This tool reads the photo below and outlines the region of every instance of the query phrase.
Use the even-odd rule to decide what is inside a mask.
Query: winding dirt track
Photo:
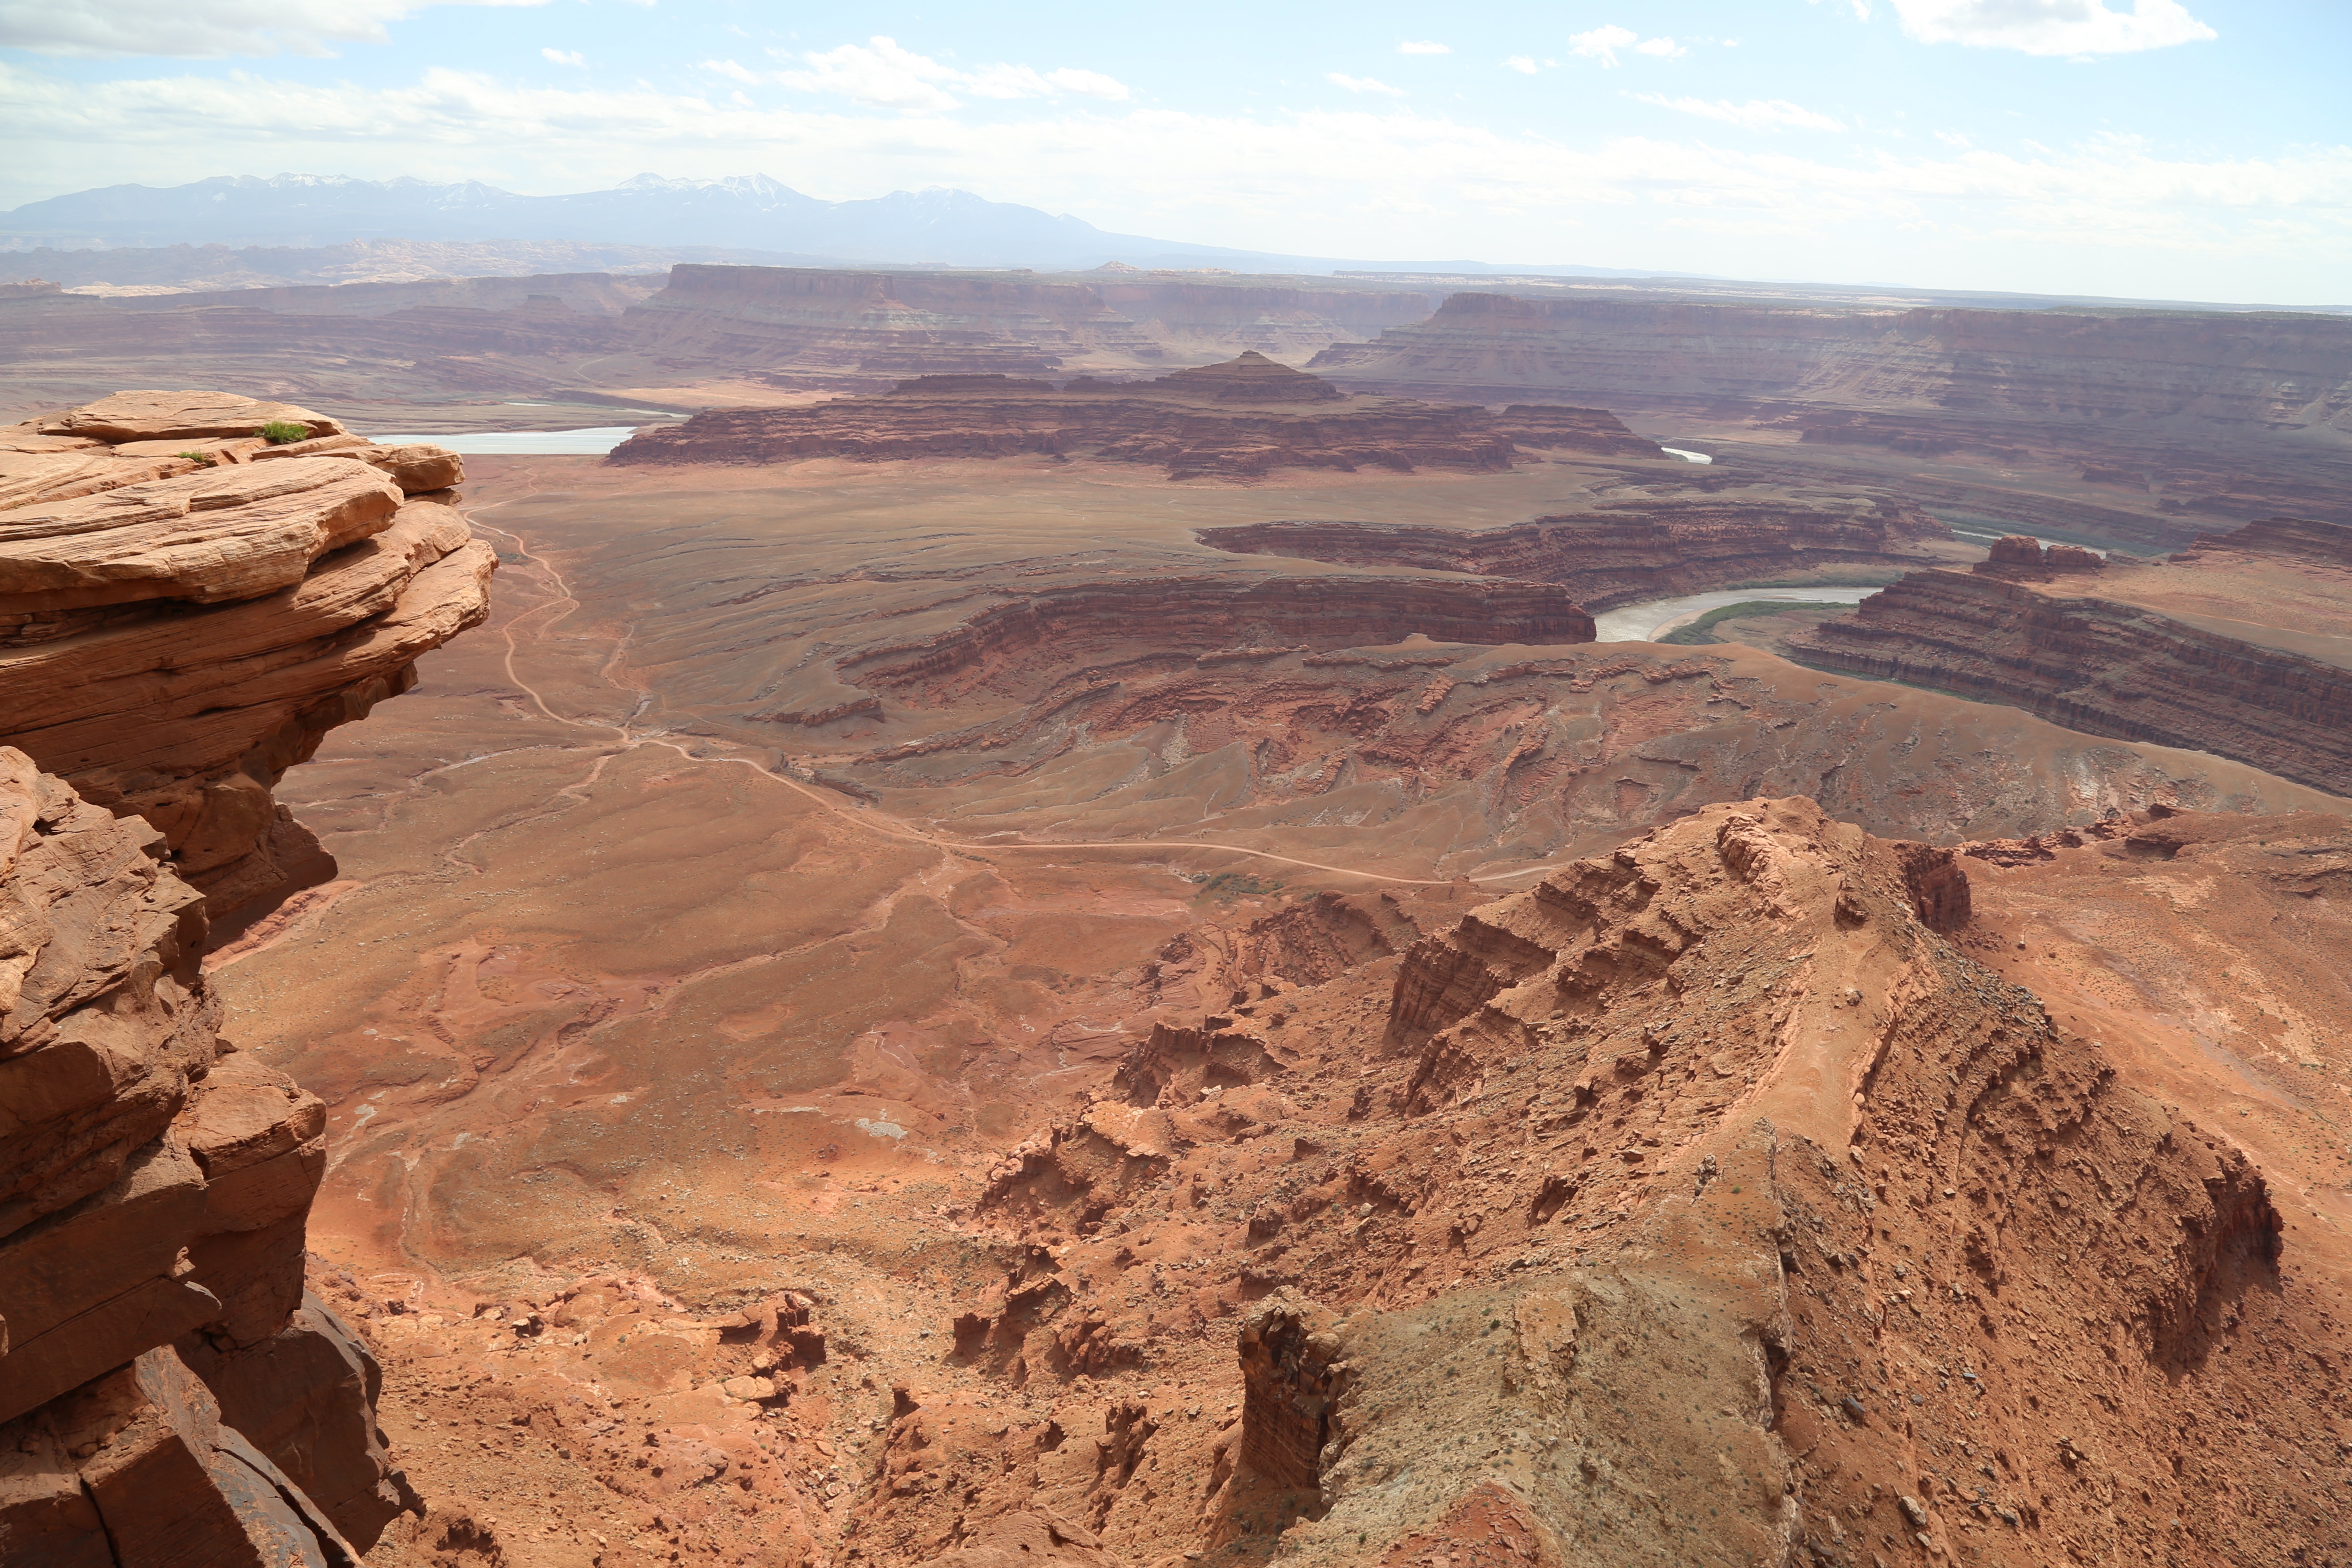
[[[615,724],[558,714],[516,668],[517,630],[530,621],[532,638],[542,637],[582,605],[555,564],[531,549],[522,534],[481,521],[481,514],[511,502],[498,502],[467,513],[477,530],[501,536],[554,587],[559,597],[500,627],[508,647],[502,662],[507,677],[549,721],[571,727],[608,731],[619,737],[622,750],[656,745],[697,763],[741,765],[782,785],[871,835],[929,846],[942,852],[979,858],[1007,852],[1210,850],[1375,882],[1406,886],[1446,886],[1458,879],[1478,884],[1507,881],[1543,873],[1548,863],[1460,879],[1415,879],[1318,862],[1202,838],[1072,841],[974,842],[939,836],[854,805],[745,756],[709,756],[657,735],[638,734],[625,723]]]

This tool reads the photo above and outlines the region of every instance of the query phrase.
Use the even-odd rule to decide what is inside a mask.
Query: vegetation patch
[[[1186,879],[1201,887],[1196,898],[1228,905],[1237,898],[1268,896],[1281,891],[1285,884],[1276,881],[1265,881],[1244,872],[1196,873]]]

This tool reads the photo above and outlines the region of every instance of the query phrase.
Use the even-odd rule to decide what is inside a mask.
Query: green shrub
[[[174,455],[180,458],[193,461],[203,467],[208,468],[217,465],[217,458],[213,454],[191,449],[182,451]]]
[[[286,445],[310,438],[310,429],[306,423],[289,421],[274,421],[264,425],[258,432],[272,445]]]

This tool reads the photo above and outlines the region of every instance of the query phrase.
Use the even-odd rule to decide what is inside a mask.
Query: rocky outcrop
[[[1815,667],[1918,685],[2014,705],[2080,731],[2219,753],[2337,795],[2352,794],[2352,670],[2185,625],[2137,605],[2107,599],[2039,593],[2031,583],[1944,571],[1913,574],[1863,602],[1851,616],[1825,622],[1790,640],[1790,656]]]
[[[1331,1315],[1292,1293],[1281,1292],[1255,1305],[1239,1326],[1237,1350],[1244,1389],[1242,1463],[1278,1488],[1313,1492],[1320,1487],[1322,1452],[1331,1434],[1333,1408],[1348,1390],[1354,1369],[1349,1365],[1343,1342],[1333,1333]]]
[[[1411,469],[1426,466],[1490,469],[1508,468],[1525,445],[1653,459],[1662,455],[1603,411],[1518,406],[1498,420],[1481,408],[1347,396],[1329,384],[1250,352],[1223,363],[1184,370],[1144,383],[1112,383],[1082,377],[1062,385],[1001,375],[929,375],[902,383],[883,396],[847,398],[796,408],[709,410],[679,425],[644,429],[608,458],[613,464],[769,463],[832,456],[870,461],[1037,454],[1164,465],[1171,477],[1254,477],[1282,468]]]
[[[1229,552],[1364,565],[1402,566],[1561,584],[1589,610],[1813,571],[1828,565],[1910,565],[1928,557],[1922,545],[1950,537],[1949,531],[1927,513],[1897,500],[1818,506],[1735,501],[1630,505],[1581,515],[1551,516],[1493,530],[1464,530],[1337,521],[1281,521],[1202,530],[1201,542]]]
[[[2055,574],[2095,572],[2105,568],[2105,559],[2095,551],[2062,543],[2045,546],[2034,536],[2008,535],[1995,541],[1990,548],[1988,560],[1971,568],[1977,574],[1998,577],[2011,581],[2050,581]]]
[[[1108,1497],[1028,1458],[1016,1412],[973,1410],[964,1434],[900,1405],[877,1537],[896,1543],[950,1528],[1003,1475],[1035,1499],[1087,1497],[1105,1542],[1137,1553],[1261,1548],[1304,1563],[1416,1563],[1434,1555],[1496,1563],[1859,1563],[1896,1551],[1958,1563],[2091,1556],[2145,1532],[2089,1480],[2130,1475],[2188,1557],[2288,1564],[2310,1537],[2294,1465],[2329,1464],[2346,1335],[2321,1291],[2298,1300],[2298,1230],[2248,1154],[2126,1081],[2135,1060],[2064,1026],[2057,1011],[1969,954],[2008,951],[1972,908],[1966,862],[1939,847],[1875,839],[1801,798],[1719,802],[1437,927],[1395,960],[1252,999],[1202,1022],[1202,1034],[1265,1030],[1290,1052],[1281,1086],[1223,1137],[1178,1138],[1121,1184],[1034,1184],[1013,1237],[1065,1293],[1026,1334],[1035,1346],[1077,1315],[1143,1324],[1155,1382],[1223,1339],[1192,1327],[1213,1311],[1237,1320],[1222,1383],[1239,1394],[1216,1429],[1187,1428],[1181,1385],[1110,1407],[1112,1430],[1067,1469],[1152,1483]],[[2207,821],[2272,847],[2285,821],[2149,816],[2159,827]],[[2189,1450],[2178,1434],[2218,1421],[2240,1436]],[[1166,1058],[1175,1030],[1133,1047],[1137,1068]],[[2197,1510],[2228,1474],[2234,1511]],[[2309,817],[2340,858],[2341,819]],[[2257,1428],[2276,1447],[2242,1464]],[[2179,888],[2231,868],[2202,863]]]
[[[0,433],[0,741],[19,747],[98,805],[143,817],[162,833],[173,868],[206,896],[215,920],[234,917],[333,874],[332,859],[269,796],[286,769],[310,757],[326,731],[414,685],[415,659],[484,617],[494,557],[449,503],[463,469],[457,456],[435,446],[381,447],[305,409],[215,393],[127,393]]]
[[[170,870],[164,836],[144,821],[89,804],[18,750],[0,746],[0,1557],[14,1562],[131,1564],[179,1560],[349,1564],[410,1499],[374,1431],[374,1363],[331,1310],[303,1294],[304,1226],[325,1164],[321,1103],[216,1037],[220,1008],[199,967],[206,931],[203,896]]]

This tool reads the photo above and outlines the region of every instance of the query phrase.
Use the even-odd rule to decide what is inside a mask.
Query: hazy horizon
[[[2352,36],[2342,10],[2291,2],[2221,10],[2205,0],[1680,0],[1643,6],[1511,7],[1442,23],[1410,6],[1272,16],[1222,5],[1188,10],[1181,30],[1071,7],[1026,7],[1015,16],[877,5],[824,28],[776,29],[729,0],[432,5],[339,0],[261,10],[240,0],[114,0],[60,11],[0,10],[0,64],[17,158],[0,184],[5,206],[100,186],[287,173],[485,184],[528,195],[607,189],[639,173],[705,180],[761,170],[805,195],[838,201],[941,185],[1172,242],[1294,256],[1424,262],[1438,258],[1927,289],[2311,305],[2339,304],[2352,248],[2352,149],[2327,72]]]

